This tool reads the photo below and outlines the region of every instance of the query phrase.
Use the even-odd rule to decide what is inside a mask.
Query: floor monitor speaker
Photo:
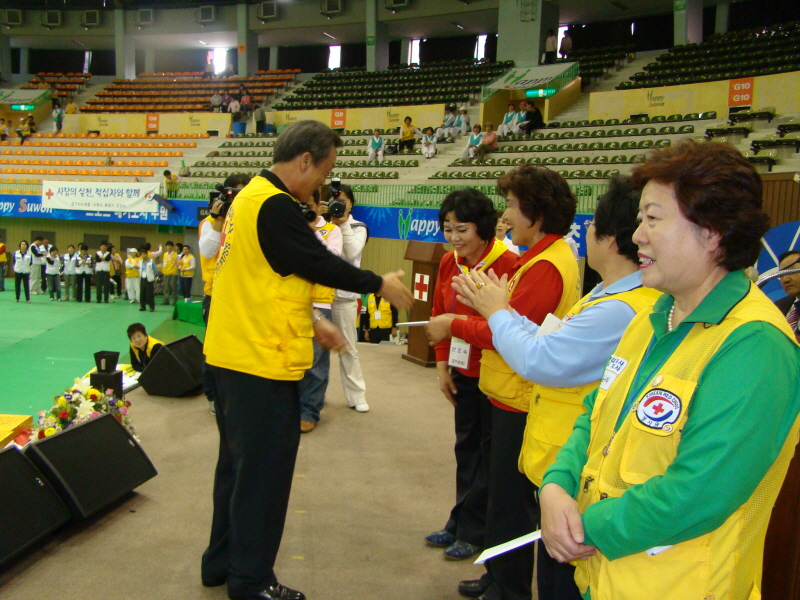
[[[147,393],[154,396],[175,397],[183,396],[202,385],[202,376],[204,361],[202,344],[196,336],[190,335],[165,345],[159,351],[145,368],[138,380]]]
[[[25,454],[48,479],[70,509],[76,518],[85,518],[112,503],[156,475],[157,471],[143,450],[127,429],[110,413],[96,418],[37,441],[26,447]]]
[[[72,516],[68,508],[48,481],[27,457],[14,445],[0,452],[0,524],[0,565],[4,564],[46,536],[71,520]]]

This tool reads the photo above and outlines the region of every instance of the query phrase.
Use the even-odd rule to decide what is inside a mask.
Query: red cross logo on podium
[[[415,275],[414,290],[414,299],[424,301],[422,302],[427,302],[428,298],[429,280],[430,279],[428,275],[418,273]]]

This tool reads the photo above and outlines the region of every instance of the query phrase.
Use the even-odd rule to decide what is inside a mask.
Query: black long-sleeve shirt
[[[309,226],[298,203],[293,200],[288,190],[278,176],[266,169],[260,174],[285,193],[275,195],[262,205],[257,218],[257,230],[260,247],[271,268],[281,276],[296,275],[313,283],[362,294],[377,293],[382,285],[382,278],[370,271],[358,269],[326,249]]]

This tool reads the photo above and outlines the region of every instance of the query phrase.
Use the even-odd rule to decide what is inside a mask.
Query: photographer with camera
[[[318,121],[302,121],[289,125],[275,141],[272,169],[262,171],[237,195],[224,224],[204,349],[217,391],[217,417],[220,445],[214,485],[214,513],[210,541],[201,561],[202,582],[207,586],[227,585],[230,599],[304,600],[304,594],[279,585],[273,569],[282,536],[300,436],[298,383],[313,362],[312,336],[326,348],[343,349],[347,343],[338,328],[310,307],[313,283],[360,293],[378,293],[405,310],[413,303],[411,292],[402,284],[402,271],[379,276],[356,268],[328,251],[310,228],[300,209],[300,201],[308,199],[330,173],[342,142],[335,132]]]
[[[359,412],[366,412],[370,409],[365,397],[365,383],[358,356],[356,323],[358,315],[358,294],[339,289],[336,293],[332,306],[332,320],[342,331],[347,341],[349,353],[339,355],[340,376],[345,397],[349,407]],[[343,250],[342,257],[355,267],[360,267],[363,250],[369,238],[369,231],[365,224],[353,218],[351,212],[355,203],[355,196],[351,186],[339,183],[338,178],[333,178],[329,192],[328,208],[332,222],[339,226],[343,240]]]

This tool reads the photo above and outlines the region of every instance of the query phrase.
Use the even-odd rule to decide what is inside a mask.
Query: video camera
[[[239,188],[226,187],[221,184],[217,184],[214,191],[210,191],[209,214],[214,218],[221,217],[225,217],[235,197],[242,190]],[[218,213],[214,213],[212,208],[216,200],[222,200],[222,205],[221,205]]]
[[[339,199],[341,192],[341,181],[339,177],[334,177],[331,179],[330,190],[331,198],[328,202],[328,207],[329,213],[332,217],[337,218],[343,217],[346,211],[346,205],[344,201]]]

